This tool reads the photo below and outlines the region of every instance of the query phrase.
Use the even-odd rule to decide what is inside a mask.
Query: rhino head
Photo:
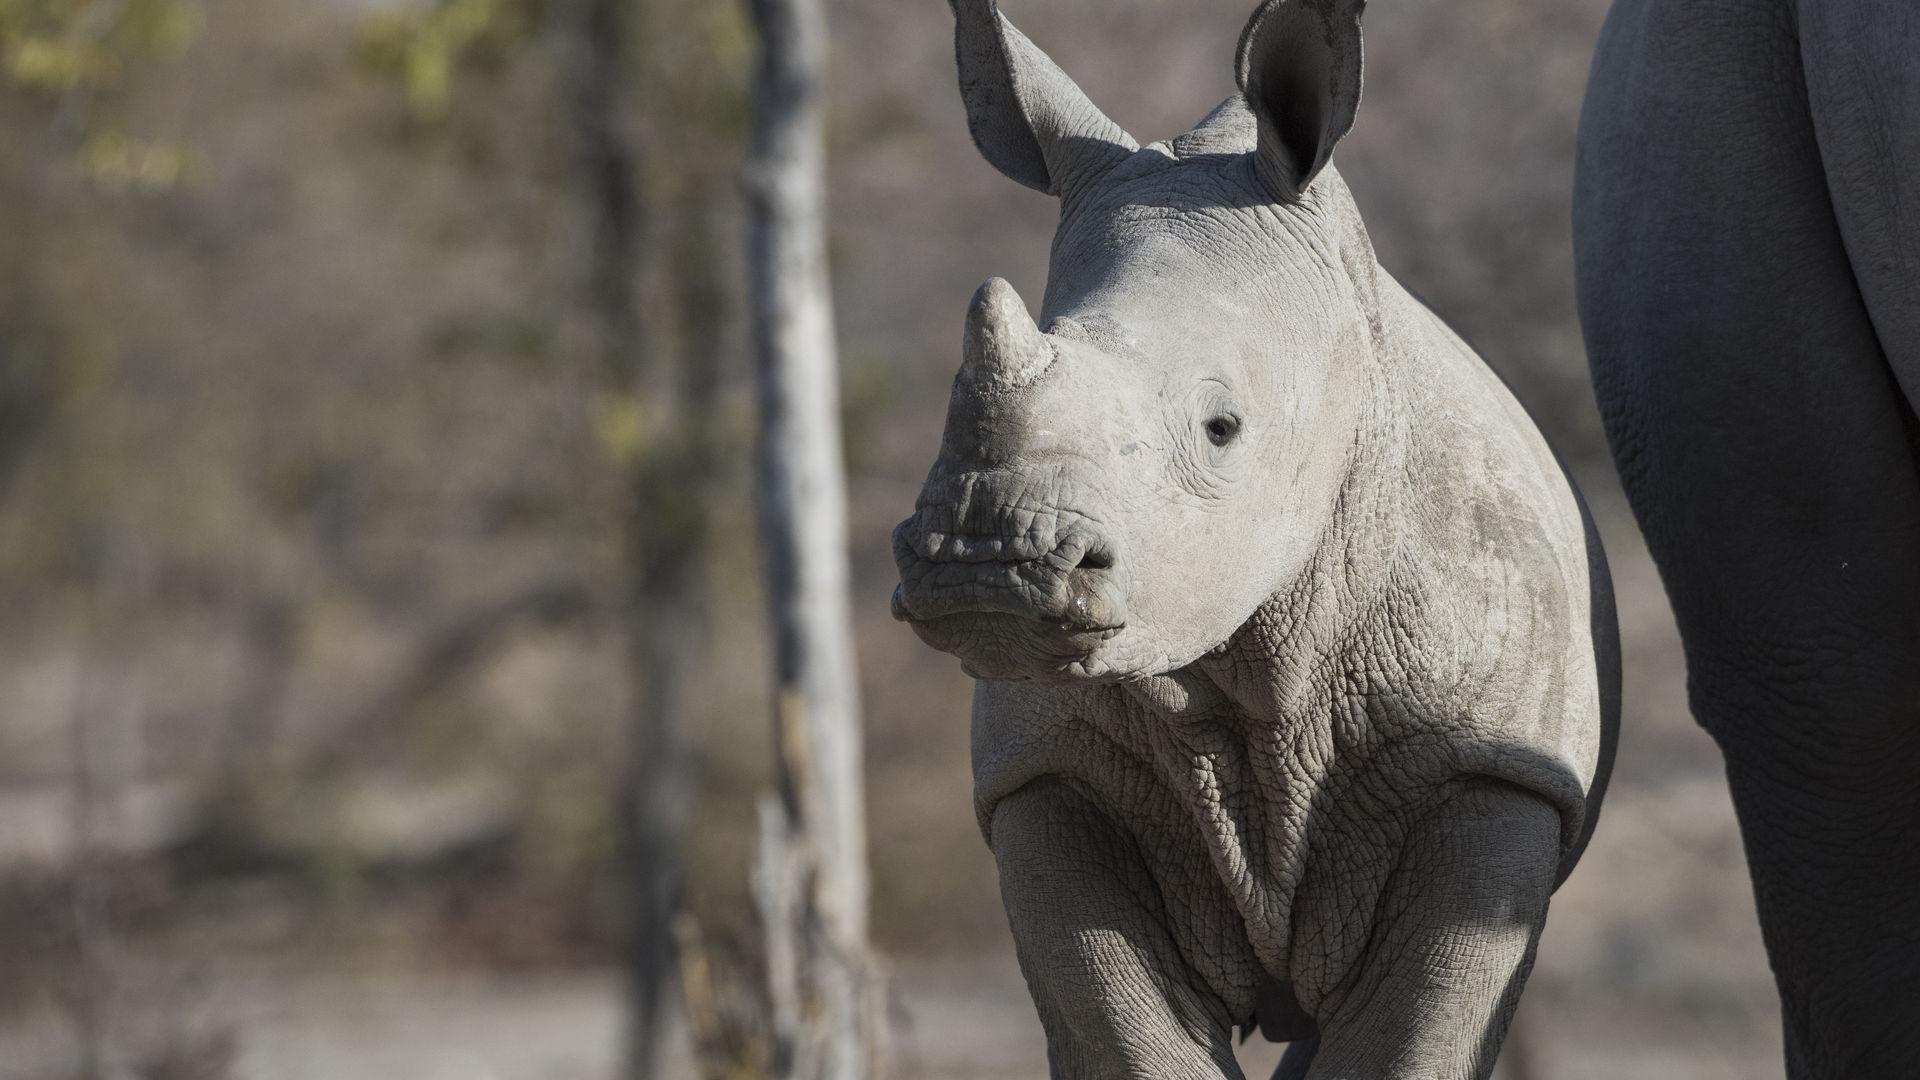
[[[1343,184],[1325,165],[1359,104],[1360,60],[1359,0],[1268,0],[1252,17],[1237,49],[1238,93],[1183,137],[1142,148],[1000,14],[993,0],[954,0],[961,89],[976,146],[1006,176],[1060,198],[1061,216],[1038,322],[1007,281],[991,279],[973,296],[940,452],[911,516],[894,530],[900,580],[892,610],[932,646],[959,655],[968,673],[987,679],[1112,681],[1168,673],[1227,641],[1267,600],[1288,589],[1327,541],[1370,410],[1374,257]]]

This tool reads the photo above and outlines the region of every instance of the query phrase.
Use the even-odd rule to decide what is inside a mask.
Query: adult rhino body
[[[1920,7],[1905,0],[1705,0],[1618,0],[1601,37],[1581,124],[1575,206],[1578,287],[1594,382],[1621,476],[1672,599],[1685,645],[1693,713],[1721,745],[1750,865],[1762,928],[1782,998],[1789,1075],[1799,1077],[1911,1077],[1920,1067],[1920,509],[1920,65]]]
[[[1555,888],[1590,835],[1609,764],[1617,709],[1617,642],[1603,556],[1577,495],[1525,413],[1475,354],[1379,266],[1348,191],[1326,161],[1353,118],[1360,91],[1359,3],[1273,0],[1257,10],[1240,44],[1238,94],[1180,139],[1140,148],[985,0],[954,0],[962,91],[976,144],[1001,172],[1062,199],[1039,323],[1004,281],[989,281],[974,298],[941,451],[913,515],[896,530],[896,615],[978,677],[974,716],[976,803],[1057,1078],[1240,1077],[1230,1042],[1236,1025],[1290,1042],[1283,1076],[1480,1078],[1490,1073]]]

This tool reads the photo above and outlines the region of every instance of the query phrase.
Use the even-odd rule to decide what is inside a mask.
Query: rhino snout
[[[893,616],[905,622],[922,623],[954,616],[994,614],[1026,618],[1070,634],[1111,635],[1125,626],[1124,597],[1119,583],[1117,557],[1111,545],[1087,529],[1072,529],[1043,554],[1023,556],[1020,537],[930,535],[918,529],[913,518],[895,530],[895,552],[902,579],[892,598]]]
[[[926,505],[893,531],[893,554],[900,568],[900,586],[893,593],[893,618],[916,625],[963,615],[1013,615],[1074,636],[1091,633],[1106,639],[1128,623],[1116,546],[1087,519],[1067,513],[1022,513],[1019,532],[957,532],[953,505]]]

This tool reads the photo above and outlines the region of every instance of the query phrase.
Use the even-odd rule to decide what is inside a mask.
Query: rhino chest
[[[1232,711],[1170,719],[1114,691],[1048,707],[1029,706],[998,717],[976,714],[976,734],[1003,732],[984,747],[976,740],[976,790],[985,823],[997,798],[1041,777],[1064,778],[1128,832],[1157,887],[1160,917],[1197,973],[1227,1002],[1250,1001],[1261,982],[1301,972],[1310,978],[1346,969],[1367,939],[1377,901],[1407,828],[1444,780],[1379,755],[1383,748],[1343,745],[1331,716],[1313,725],[1264,722]]]
[[[1222,725],[1218,738],[1195,740],[1164,730],[1159,740],[1160,780],[1183,808],[1187,843],[1203,851],[1214,880],[1228,897],[1249,946],[1264,971],[1285,977],[1322,976],[1346,969],[1370,936],[1377,903],[1410,827],[1441,795],[1449,772],[1439,760],[1425,761],[1396,747],[1342,744],[1331,722],[1313,727],[1251,724]]]

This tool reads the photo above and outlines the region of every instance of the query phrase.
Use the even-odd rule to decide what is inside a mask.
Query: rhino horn
[[[1006,280],[996,277],[985,282],[974,295],[967,317],[963,356],[962,376],[979,388],[1007,391],[1027,386],[1051,365],[1054,355],[1053,346],[1035,324],[1020,296]]]

